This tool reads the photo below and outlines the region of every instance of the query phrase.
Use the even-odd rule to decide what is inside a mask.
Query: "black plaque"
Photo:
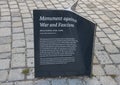
[[[92,59],[94,40],[94,36],[96,24],[84,18],[73,12],[66,10],[35,10],[33,11],[34,23],[34,38],[35,58],[35,77],[47,77],[66,76],[77,76],[81,75],[85,76],[89,76],[91,75],[92,65]]]

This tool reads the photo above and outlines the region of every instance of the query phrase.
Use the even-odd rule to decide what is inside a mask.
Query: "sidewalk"
[[[35,79],[34,76],[34,56],[33,35],[33,21],[32,17],[33,13],[33,9],[62,9],[70,7],[73,3],[73,0],[0,0],[0,80],[1,84],[0,85],[120,85],[120,0],[80,0],[76,10],[79,14],[94,21],[98,24],[96,35],[95,46],[95,52],[93,64],[93,74],[92,78],[84,77],[71,77],[59,78]],[[28,70],[29,67],[29,74],[25,74]],[[26,70],[26,72],[22,73],[22,72]]]

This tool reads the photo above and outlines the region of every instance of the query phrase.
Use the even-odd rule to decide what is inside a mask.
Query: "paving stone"
[[[78,10],[75,10],[79,13],[81,13],[86,12],[84,10],[79,8],[80,9],[75,8]]]
[[[21,8],[25,7],[26,9],[27,5],[24,1],[17,1],[21,3],[18,3],[20,7]]]
[[[99,17],[97,15],[94,14],[89,16],[92,18],[97,20],[95,21],[97,22],[103,22],[101,20],[99,21],[98,20]]]
[[[8,8],[7,2],[5,3],[1,4],[3,3],[0,4],[1,6],[1,7],[5,8],[4,7]],[[1,2],[2,2],[2,1],[1,0]],[[6,4],[6,5],[5,6],[5,4]]]
[[[105,47],[106,51],[110,53],[119,53],[119,50],[112,44],[107,45],[106,43]]]
[[[34,2],[32,1],[27,1],[27,4],[34,4]]]
[[[27,49],[27,57],[33,57],[34,55],[34,49]]]
[[[81,16],[86,17],[90,16],[89,15],[85,13],[81,13]]]
[[[99,38],[102,44],[112,44],[111,40],[107,38]]]
[[[0,53],[3,52],[10,52],[11,50],[11,45],[9,44],[2,44],[4,45],[0,45]]]
[[[20,17],[22,15],[18,12],[11,12],[11,16],[14,17]],[[14,24],[15,24],[15,23],[14,22]],[[21,25],[20,24],[20,26],[21,26]],[[16,27],[17,27],[17,26],[16,25]]]
[[[3,4],[7,4],[7,1],[0,1],[1,6]]]
[[[96,57],[95,55],[93,59],[93,64],[98,64],[99,62],[97,58]]]
[[[33,22],[32,18],[26,18],[22,20],[24,21],[22,22],[27,23],[25,22],[29,23],[27,22]]]
[[[114,26],[110,26],[112,30],[113,29],[115,31],[116,31],[120,30],[120,27],[117,25],[112,25]]]
[[[43,4],[47,5],[51,5],[53,3],[49,2],[46,2]]]
[[[65,2],[61,3],[64,8],[69,8],[69,4],[67,3],[63,3]]]
[[[103,22],[104,23],[99,23],[98,26],[103,29],[104,28],[110,27],[108,25]]]
[[[25,47],[25,40],[16,40],[12,42],[12,46],[13,48],[16,47]]]
[[[15,22],[15,21],[19,22],[22,21],[21,17],[12,17],[12,21]]]
[[[30,7],[28,8],[35,7],[35,5],[33,2],[27,5]],[[44,1],[44,3],[45,3],[45,2]]]
[[[95,37],[95,44],[99,43],[99,41],[97,37]]]
[[[104,32],[108,34],[111,34],[115,32],[111,29],[109,28],[108,28],[102,30],[104,31]]]
[[[104,50],[103,44],[102,46],[100,43],[95,43],[95,50],[98,51]]]
[[[100,32],[101,30],[97,25],[96,32]]]
[[[1,17],[1,20],[0,21],[3,21],[1,23],[3,24],[0,24],[1,26],[0,27],[1,27],[5,26],[6,28],[5,24],[9,24],[6,26],[9,27],[11,26],[10,21],[11,21],[11,17],[9,16],[5,16]]]
[[[101,11],[95,11],[95,13],[99,15],[100,14],[105,14]]]
[[[56,4],[54,5],[56,9],[57,7],[58,9],[63,8],[61,4]]]
[[[19,81],[21,82],[16,82],[15,85],[34,85],[33,82],[34,81]]]
[[[28,14],[22,14],[22,17],[25,18],[30,18],[31,16],[31,15],[27,13]]]
[[[89,7],[85,7],[84,10],[86,11],[90,11],[90,8]],[[92,4],[92,3],[91,2],[91,4]]]
[[[2,83],[2,85],[14,85],[13,82],[9,82],[7,83]]]
[[[118,26],[120,26],[120,23],[117,23]]]
[[[120,40],[116,40],[118,41],[113,41],[113,42],[116,46],[116,47],[120,48]]]
[[[37,5],[39,9],[40,8],[42,9],[46,8],[45,5]]]
[[[33,41],[33,35],[26,35],[26,41]]]
[[[25,33],[26,35],[29,34],[33,34],[33,29],[25,29]]]
[[[18,8],[18,5],[11,5],[10,7],[11,9]]]
[[[0,31],[0,37],[9,36],[11,36],[11,28],[1,28]]]
[[[107,8],[111,11],[115,11],[116,9],[111,7]]]
[[[117,10],[115,11],[113,12],[118,16],[120,14]],[[117,5],[112,5],[112,6],[116,8],[116,9],[120,7]],[[116,6],[117,7],[115,7],[115,6]]]
[[[116,34],[108,34],[108,37],[112,40],[119,40],[120,39],[118,35]]]
[[[96,7],[100,9],[104,9],[103,12],[105,10],[106,11],[108,10],[104,8],[106,7],[100,5],[98,6]]]
[[[119,35],[120,37],[120,31],[116,31],[117,35]]]
[[[105,65],[105,67],[104,68],[107,75],[119,75],[120,73],[119,69],[113,65]]]
[[[110,12],[105,12],[106,15],[111,18],[115,18],[116,16],[114,13]]]
[[[27,48],[34,48],[33,42],[27,42]]]
[[[120,19],[118,18],[113,18],[113,21],[117,23],[118,22],[120,22]]]
[[[99,15],[102,19],[103,20],[110,20],[110,18],[108,16],[104,15]]]
[[[51,85],[49,81],[48,80],[44,80],[42,79],[34,82],[36,83],[33,85]]]
[[[107,37],[105,33],[103,32],[96,32],[97,37]]]
[[[83,8],[86,7],[84,8],[88,7],[84,4],[83,4],[78,5],[82,8]]]
[[[17,67],[25,67],[25,54],[13,54],[12,57],[11,66],[12,68]]]
[[[11,69],[8,77],[8,81],[15,81],[20,80],[24,80],[24,74],[22,74],[22,70],[24,69]]]
[[[54,79],[51,81],[52,85],[67,85],[67,83],[66,79]]]
[[[20,4],[22,3],[19,3],[21,11],[22,10],[28,10],[28,7],[25,5],[21,6]]]
[[[101,76],[100,79],[101,85],[117,85],[117,84],[114,79],[113,79],[109,76]]]
[[[19,3],[20,9],[23,10],[29,10],[29,8],[25,5],[21,6],[20,4],[22,3]],[[23,13],[22,12],[22,14],[23,14]]]
[[[24,23],[24,28],[33,28],[33,23]]]
[[[5,58],[11,58],[11,53],[0,53],[0,59]]]
[[[95,19],[93,20],[97,23],[103,23],[104,21],[100,19]]]
[[[17,8],[9,10],[12,12],[19,12],[19,9]]]
[[[27,67],[34,67],[34,58],[27,58]]]
[[[0,70],[3,69],[9,69],[10,65],[10,59],[0,59]]]
[[[110,56],[114,63],[120,63],[120,54],[111,54]]]
[[[28,75],[27,74],[27,79],[34,79],[36,77],[34,76],[35,74],[34,68],[30,68],[30,71]]]
[[[6,44],[11,43],[11,37],[0,37],[0,44]]]
[[[2,11],[1,16],[10,16],[10,12],[3,12]]]
[[[8,72],[7,70],[1,70],[0,73],[0,81],[2,81],[2,82],[7,80]]]
[[[93,75],[98,76],[105,75],[105,73],[103,69],[100,65],[93,65]]]
[[[120,76],[118,76],[114,79],[117,81],[118,85],[120,85]]]
[[[89,14],[96,14],[92,11],[86,11],[88,15]]]
[[[19,12],[23,13],[29,13],[29,10],[24,10],[24,9]]]
[[[26,53],[25,48],[13,48],[12,51],[12,53],[25,53],[25,51]]]
[[[22,33],[23,32],[23,28],[19,27],[17,28],[12,28],[12,32],[15,33]]]
[[[24,39],[24,33],[16,33],[18,34],[13,34],[13,40],[17,40]]]
[[[115,25],[116,23],[111,20],[107,21],[105,21],[106,24],[110,26],[111,25]]]
[[[98,79],[94,77],[93,78],[89,78],[83,79],[87,82],[86,83],[85,85],[101,85],[101,84],[98,80]]]
[[[103,64],[111,64],[112,62],[108,55],[105,51],[97,51],[95,52],[96,56],[102,65]]]
[[[14,22],[13,24],[12,22],[12,27],[22,27],[22,22]]]
[[[68,85],[84,85],[83,80],[76,78],[77,79],[73,78],[75,79],[68,79]]]
[[[49,9],[54,9],[56,8],[52,5],[47,5],[46,7]]]
[[[15,1],[10,1],[9,4],[12,5],[17,4],[17,2]]]

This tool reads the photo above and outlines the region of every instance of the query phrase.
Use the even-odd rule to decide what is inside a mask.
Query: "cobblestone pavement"
[[[36,79],[34,77],[34,56],[33,35],[33,21],[32,17],[33,13],[33,9],[62,9],[67,8],[73,4],[73,0],[0,0],[0,79],[1,85],[120,85],[120,0],[80,0],[76,10],[78,13],[94,21],[98,24],[96,35],[95,46],[95,52],[93,64],[93,76],[92,78],[84,77],[72,77],[58,78]],[[27,75],[22,74],[22,72],[25,68],[29,68],[30,70],[29,74]]]

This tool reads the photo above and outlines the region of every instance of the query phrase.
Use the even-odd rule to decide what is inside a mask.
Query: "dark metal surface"
[[[92,65],[92,59],[94,43],[94,35],[96,26],[97,25],[92,22],[80,16],[73,12],[65,10],[35,10],[33,11],[34,23],[34,39],[35,57],[35,77],[48,77],[65,76],[78,76],[80,75],[89,76],[91,75]],[[40,55],[41,55],[40,50],[40,49],[45,47],[41,46],[40,41],[42,39],[50,39],[52,38],[73,38],[77,40],[76,46],[77,46],[75,51],[73,55],[67,57],[74,57],[75,61],[74,62],[59,64],[40,64],[40,60],[42,59]],[[58,32],[55,34],[44,34],[40,33],[40,30],[44,30],[46,29],[48,30],[52,28],[47,27],[45,28],[40,26],[40,23],[44,21],[40,21],[39,18],[41,16],[58,17],[58,16],[65,17],[71,17],[77,20],[77,23],[72,22],[68,21],[69,22],[62,22],[61,20],[61,23],[70,23],[74,24],[75,27],[55,27],[52,29],[59,29],[63,30],[62,32]],[[57,21],[45,21],[45,23],[49,23],[53,22],[54,23],[59,22]],[[61,57],[65,57],[66,59],[66,56],[62,55],[64,56],[54,56],[56,58]],[[52,57],[52,56],[46,56],[48,57]],[[48,41],[47,43],[49,43]],[[54,42],[53,44],[55,44]],[[45,59],[47,58],[43,58]]]

